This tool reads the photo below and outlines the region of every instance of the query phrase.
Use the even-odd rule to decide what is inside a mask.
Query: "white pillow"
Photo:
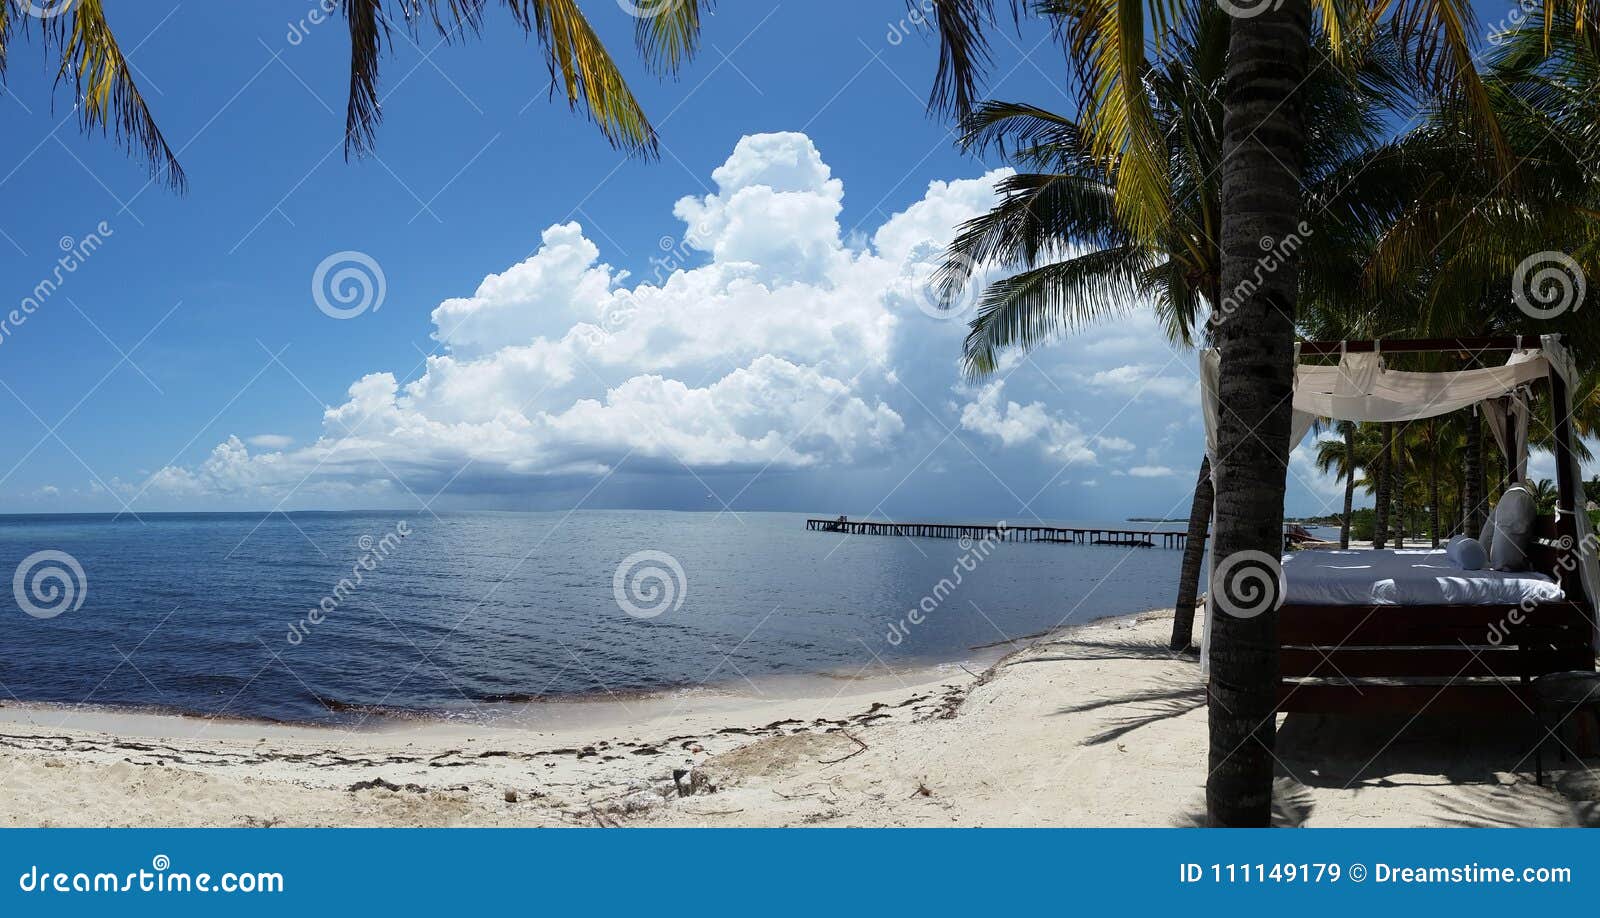
[[[1481,547],[1488,553],[1492,546],[1495,533],[1495,529],[1494,512],[1492,507],[1487,514],[1487,518],[1478,538]]]
[[[1489,550],[1491,568],[1500,571],[1522,571],[1528,567],[1527,551],[1530,545],[1537,508],[1531,493],[1523,485],[1514,485],[1506,490],[1494,512],[1495,534]]]
[[[1457,535],[1451,539],[1446,548],[1446,555],[1455,566],[1464,571],[1482,570],[1488,563],[1487,553],[1479,540],[1463,535]]]

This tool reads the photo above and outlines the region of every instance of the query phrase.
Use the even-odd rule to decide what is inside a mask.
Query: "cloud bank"
[[[412,381],[381,369],[353,380],[339,403],[325,409],[316,439],[257,433],[227,437],[200,461],[163,467],[129,489],[139,506],[397,505],[590,485],[615,474],[667,476],[694,482],[714,475],[879,474],[891,485],[910,469],[934,475],[974,474],[1020,501],[1113,480],[1141,479],[1141,495],[1184,502],[1198,436],[1191,355],[1174,356],[1152,318],[1138,314],[1027,358],[1008,354],[997,377],[981,384],[962,381],[958,360],[967,314],[943,315],[933,307],[929,277],[958,225],[988,208],[1005,169],[928,185],[921,197],[866,232],[841,227],[846,188],[806,134],[774,133],[745,136],[711,176],[714,192],[680,198],[671,211],[676,227],[638,277],[612,265],[582,225],[572,221],[545,227],[531,257],[487,274],[470,293],[444,300],[430,314],[437,352]]]

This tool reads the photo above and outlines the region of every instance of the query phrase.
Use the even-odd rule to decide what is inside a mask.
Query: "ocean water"
[[[492,719],[534,700],[710,686],[746,687],[773,676],[840,675],[967,658],[975,647],[1073,622],[1171,605],[1182,553],[1174,550],[857,536],[805,531],[803,514],[583,511],[572,513],[429,513],[154,514],[139,519],[93,515],[0,517],[0,572],[16,570],[0,630],[0,700],[134,707],[297,722],[353,722],[377,712]],[[1172,524],[1119,523],[1124,528],[1183,528]]]

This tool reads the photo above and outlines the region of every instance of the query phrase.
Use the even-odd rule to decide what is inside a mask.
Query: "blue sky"
[[[1201,443],[1191,354],[1172,352],[1142,316],[1097,329],[1008,366],[1000,383],[965,385],[956,370],[962,324],[926,315],[923,279],[954,223],[985,205],[1000,164],[962,156],[924,105],[937,50],[897,3],[725,4],[706,22],[704,51],[677,80],[655,81],[631,62],[631,19],[611,2],[585,4],[661,131],[660,161],[631,160],[610,149],[588,123],[547,98],[545,70],[530,45],[497,13],[483,38],[444,45],[397,30],[384,67],[377,155],[346,163],[340,148],[348,47],[342,18],[313,25],[311,2],[270,4],[112,4],[111,19],[191,183],[184,197],[148,183],[143,164],[75,128],[69,91],[53,92],[39,41],[14,43],[0,124],[14,151],[0,177],[0,269],[9,310],[52,273],[60,252],[94,234],[100,243],[27,321],[0,336],[0,509],[10,512],[407,506],[565,509],[573,506],[760,509],[1054,519],[1184,515]],[[1070,109],[1059,58],[1040,29],[998,36],[992,96]],[[342,321],[319,310],[312,279],[324,262],[383,276],[382,302]],[[1299,461],[1291,478],[1290,512],[1322,512],[1338,490]]]

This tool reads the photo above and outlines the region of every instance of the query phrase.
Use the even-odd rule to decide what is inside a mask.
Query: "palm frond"
[[[1083,81],[1080,108],[1090,132],[1092,149],[1109,173],[1116,175],[1117,201],[1125,223],[1140,239],[1151,240],[1167,225],[1170,200],[1166,152],[1144,87],[1146,28],[1152,28],[1159,44],[1183,8],[1180,0],[1074,0],[1046,5],[1061,16],[1071,58]],[[1144,3],[1149,2],[1155,23],[1147,23]]]
[[[1130,245],[1086,253],[998,280],[983,291],[965,343],[964,364],[968,376],[981,377],[995,372],[1000,351],[1012,346],[1031,349],[1047,339],[1113,316],[1124,315],[1146,306],[1145,274],[1160,258],[1139,247]]]
[[[1128,242],[1115,214],[1114,191],[1105,182],[1070,174],[1018,173],[1000,181],[995,189],[1002,198],[988,211],[960,225],[934,280],[943,302],[951,302],[961,294],[971,274],[988,264],[1032,268],[1044,257],[1059,257],[1069,242],[1101,248]]]
[[[1459,98],[1479,139],[1492,151],[1503,173],[1510,173],[1512,158],[1487,90],[1477,67],[1472,37],[1480,33],[1470,0],[1395,0],[1391,24],[1394,34],[1414,55],[1416,74],[1432,92],[1445,97]],[[1391,0],[1381,0],[1378,9],[1380,14],[1390,6]]]
[[[710,13],[714,7],[714,0],[627,0],[630,13],[637,17],[635,32],[637,45],[643,59],[661,72],[669,74],[677,72],[681,65],[696,54],[699,44],[702,12]]]
[[[69,16],[61,15],[46,20],[43,28],[47,45],[60,49],[61,63],[57,75],[57,84],[70,80],[73,88],[80,124],[85,131],[96,128],[114,134],[119,143],[148,160],[152,178],[181,192],[186,186],[186,177],[173,152],[158,127],[139,88],[129,65],[106,19],[101,0],[78,0]],[[0,30],[1,37],[11,28],[9,18]]]
[[[347,159],[368,151],[374,146],[376,128],[381,118],[381,106],[378,94],[378,70],[384,42],[389,36],[387,21],[383,18],[382,0],[345,0],[345,9],[350,41],[350,67],[344,152]]]
[[[0,3],[0,82],[4,78],[7,60],[7,50],[9,46],[12,30],[11,5],[7,3]]]
[[[564,94],[570,109],[587,114],[610,144],[632,153],[653,157],[659,151],[656,132],[601,41],[574,0],[503,0],[514,21],[525,32],[539,40],[550,81],[550,94]],[[351,38],[351,71],[345,142],[346,156],[359,155],[373,148],[375,130],[382,116],[378,84],[378,68],[390,22],[383,12],[383,0],[344,0]],[[484,0],[408,0],[403,4],[414,27],[416,5],[426,1],[435,28],[447,39],[462,31],[475,32],[481,28]],[[675,8],[654,18],[673,17],[649,35],[650,48],[673,66],[693,50],[693,41],[683,36],[683,29],[698,25],[700,7],[689,1],[676,6],[694,6],[692,14]]]
[[[917,17],[930,10],[939,45],[939,55],[936,73],[929,99],[929,108],[934,112],[964,117],[970,112],[992,59],[985,31],[996,24],[996,0],[906,0],[908,6]],[[1010,0],[1013,18],[1019,14],[1018,0]]]
[[[559,79],[570,108],[584,110],[610,143],[628,151],[653,156],[658,152],[656,132],[608,53],[574,0],[505,0],[518,24],[539,38],[546,51],[546,61],[553,85]]]
[[[1045,109],[1024,103],[985,100],[960,121],[958,143],[964,152],[982,155],[992,150],[1013,160],[1032,164],[1038,168],[1079,169],[1094,163],[1087,138],[1077,121]]]

